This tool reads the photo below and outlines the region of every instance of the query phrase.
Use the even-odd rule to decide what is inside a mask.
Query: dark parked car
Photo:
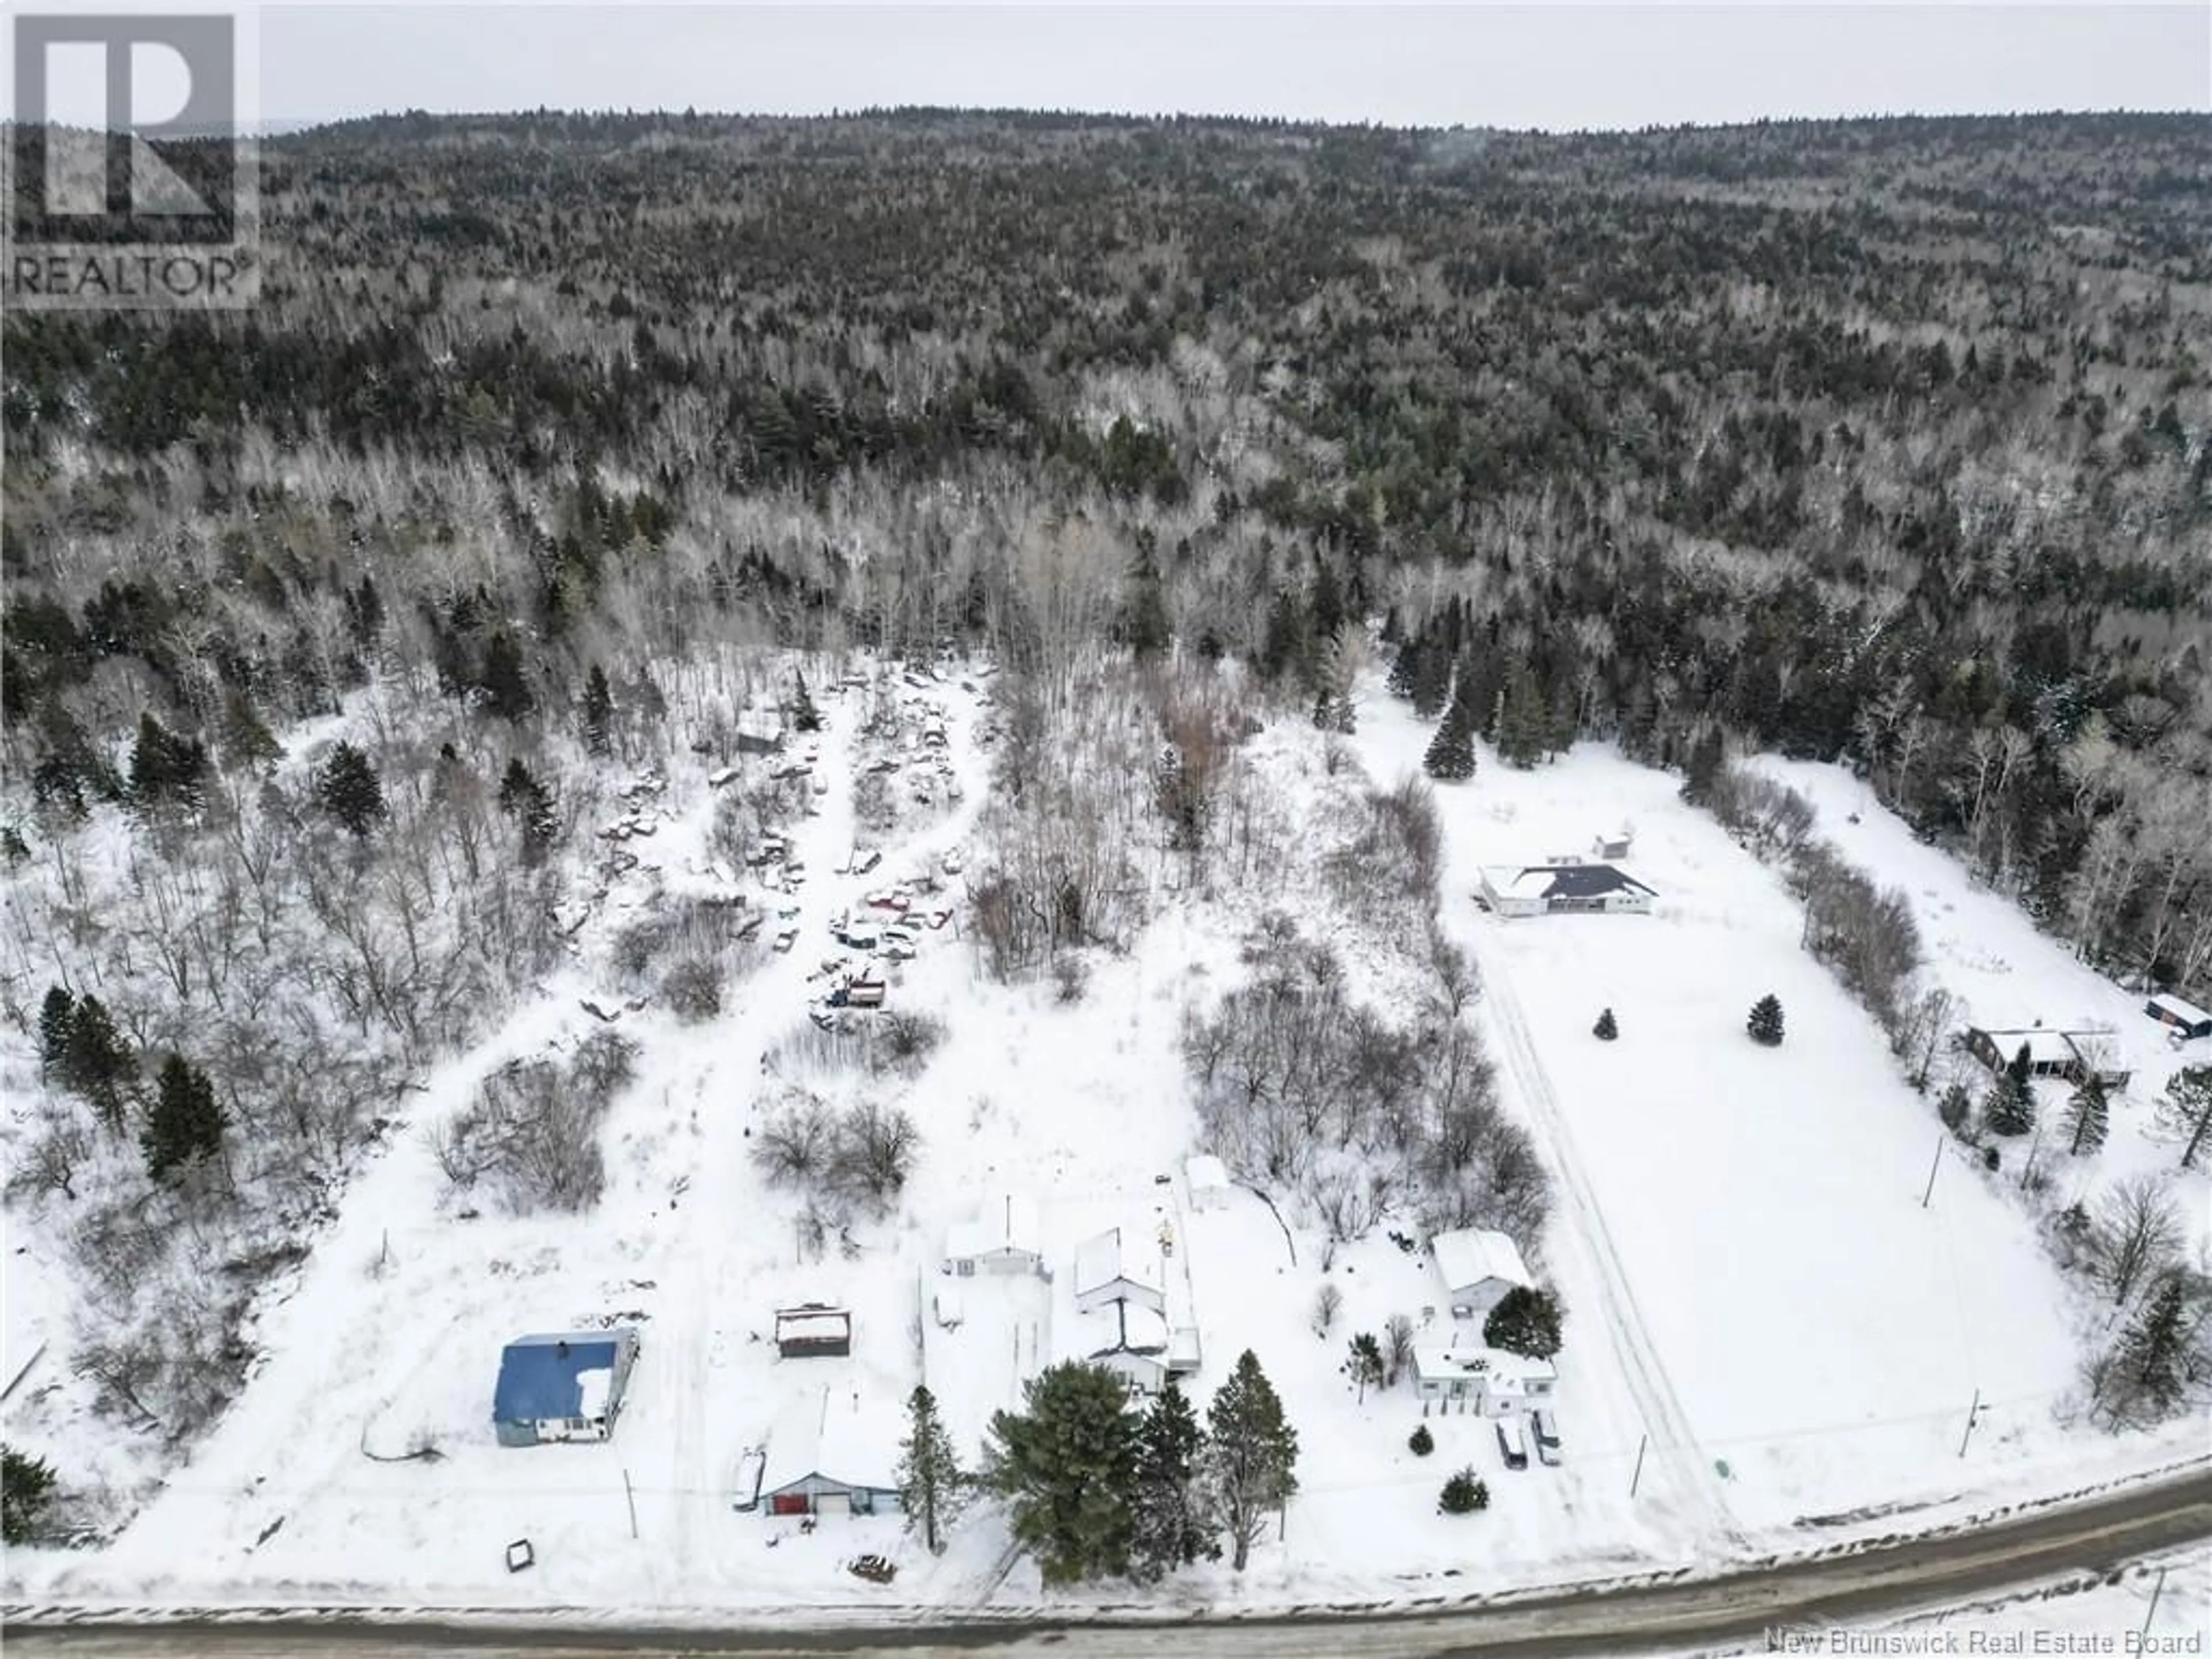
[[[1508,1419],[1497,1422],[1495,1430],[1502,1458],[1508,1470],[1524,1470],[1529,1466],[1526,1437],[1519,1421]]]

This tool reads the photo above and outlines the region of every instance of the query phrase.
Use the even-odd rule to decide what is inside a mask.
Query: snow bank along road
[[[145,1613],[3,1610],[9,1651],[59,1659],[105,1659],[143,1653],[242,1659],[453,1651],[480,1659],[574,1659],[609,1653],[902,1656],[942,1652],[1065,1659],[1156,1659],[1164,1650],[1197,1659],[1414,1659],[1414,1656],[1601,1655],[1755,1642],[1777,1627],[1866,1623],[2081,1573],[2102,1574],[2135,1559],[2212,1539],[2212,1466],[2173,1480],[2130,1486],[2094,1498],[1942,1536],[1903,1539],[1849,1553],[1777,1562],[1711,1577],[1536,1595],[1451,1609],[1419,1606],[1360,1613],[1310,1612],[1240,1620],[1144,1618],[1105,1624],[1048,1618],[933,1625],[923,1609],[872,1609],[841,1626],[759,1628],[617,1623],[589,1610],[453,1613],[330,1610],[319,1617],[288,1608],[234,1612],[224,1623],[211,1613],[188,1611],[155,1623]]]

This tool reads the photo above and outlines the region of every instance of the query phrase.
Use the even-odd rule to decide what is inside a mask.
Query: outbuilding
[[[1037,1206],[1029,1195],[1008,1194],[988,1201],[976,1222],[958,1224],[948,1231],[943,1271],[958,1277],[998,1273],[1040,1273],[1042,1267]]]
[[[1158,1315],[1164,1313],[1165,1301],[1160,1260],[1164,1247],[1157,1243],[1147,1252],[1139,1238],[1130,1238],[1128,1230],[1115,1226],[1084,1242],[1076,1252],[1073,1285],[1078,1311],[1087,1314],[1119,1303],[1133,1304]]]
[[[1431,1251],[1453,1317],[1480,1322],[1513,1288],[1531,1286],[1534,1281],[1512,1237],[1494,1230],[1464,1229],[1435,1235],[1431,1241]]]
[[[1232,1186],[1224,1162],[1212,1154],[1197,1154],[1186,1160],[1185,1167],[1186,1182],[1193,1211],[1210,1211],[1225,1206]]]
[[[775,1312],[775,1339],[780,1358],[847,1358],[852,1353],[851,1318],[848,1311],[818,1304],[810,1304]]]
[[[493,1419],[499,1443],[510,1447],[610,1438],[641,1344],[634,1328],[618,1327],[596,1332],[526,1335],[508,1344],[503,1352],[495,1392]]]
[[[2212,1038],[2212,1013],[2175,995],[2162,994],[2151,996],[2144,1005],[2144,1012],[2168,1026],[2181,1041]]]

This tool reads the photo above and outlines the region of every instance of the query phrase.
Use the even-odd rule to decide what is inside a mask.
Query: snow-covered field
[[[1534,1126],[1562,1186],[1550,1237],[1529,1243],[1570,1308],[1558,1408],[1569,1450],[1564,1466],[1506,1472],[1481,1419],[1433,1418],[1434,1455],[1407,1449],[1419,1410],[1407,1386],[1358,1397],[1340,1370],[1346,1335],[1437,1303],[1432,1272],[1379,1235],[1337,1252],[1345,1308],[1326,1341],[1310,1329],[1322,1241],[1241,1190],[1220,1210],[1194,1212],[1180,1176],[1196,1130],[1177,1044],[1183,1008],[1237,982],[1237,937],[1260,901],[1334,929],[1322,898],[1275,872],[1265,892],[1172,898],[1127,957],[1098,960],[1079,1002],[988,982],[953,921],[894,973],[890,1005],[940,1013],[950,1035],[926,1071],[893,1091],[921,1129],[921,1160],[891,1217],[813,1260],[747,1152],[772,1091],[766,1057],[803,1024],[834,914],[965,842],[987,793],[986,688],[955,677],[929,691],[943,705],[959,802],[884,841],[880,869],[847,876],[860,700],[823,694],[819,812],[793,830],[805,884],[754,901],[798,910],[799,945],[733,988],[718,1020],[688,1028],[651,1009],[623,1020],[644,1052],[607,1127],[611,1190],[587,1216],[459,1218],[422,1135],[501,1060],[569,1047],[599,1026],[577,1004],[605,991],[577,970],[477,1052],[446,1066],[389,1152],[354,1185],[292,1294],[260,1321],[264,1359],[241,1401],[119,1540],[100,1553],[11,1552],[4,1571],[11,1599],[600,1605],[611,1607],[1015,1606],[1046,1598],[988,1512],[968,1520],[934,1560],[888,1519],[826,1518],[817,1529],[732,1508],[738,1466],[799,1391],[828,1383],[881,1425],[926,1374],[966,1450],[1050,1342],[1051,1304],[967,1279],[957,1340],[932,1321],[945,1231],[1006,1190],[1036,1194],[1052,1264],[1109,1218],[1172,1218],[1206,1356],[1191,1393],[1202,1404],[1243,1348],[1258,1353],[1301,1435],[1300,1494],[1244,1576],[1205,1566],[1156,1593],[1178,1607],[1454,1595],[1671,1570],[1939,1521],[2204,1455],[2205,1421],[2121,1440],[2059,1422],[2089,1308],[2051,1265],[2014,1197],[1947,1153],[1929,1205],[1920,1200],[1941,1138],[1932,1109],[1902,1083],[1874,1024],[1797,945],[1797,915],[1778,878],[1676,797],[1677,781],[1590,747],[1534,773],[1508,772],[1486,750],[1474,781],[1443,790],[1446,927],[1477,953],[1487,987],[1480,1008],[1510,1105]],[[1912,892],[1938,964],[1990,1018],[2108,1013],[2144,1076],[2161,1045],[2129,1003],[1855,794],[1841,775],[1792,768],[1848,854]],[[504,1342],[612,1316],[640,1322],[644,1352],[612,1442],[512,1451],[493,1443],[489,1400]],[[1471,904],[1477,866],[1577,848],[1627,819],[1637,828],[1632,867],[1661,892],[1655,915],[1498,921]],[[650,851],[672,887],[700,884],[714,796],[703,775],[673,780]],[[769,1337],[775,1309],[811,1300],[853,1310],[854,1359],[778,1361]],[[1377,785],[1416,768],[1429,731],[1376,695],[1351,744]],[[1257,740],[1255,761],[1282,790],[1322,792],[1321,734],[1290,722]],[[1492,1509],[1455,1521],[1434,1512],[1437,1485],[1463,1462],[1489,1480]],[[1789,1040],[1770,1051],[1744,1037],[1747,1006],[1771,990],[1786,1006]],[[2116,1169],[2170,1155],[2140,1135],[2131,1101],[2106,1158]],[[872,1551],[899,1564],[895,1584],[863,1583],[843,1564]],[[502,1552],[524,1537],[538,1565],[511,1576]],[[1958,1444],[1976,1390],[1986,1408],[1964,1458]],[[1608,1005],[1622,1035],[1601,1044],[1589,1028]],[[1061,1599],[1127,1601],[1125,1584]],[[1996,988],[2034,988],[2002,1009]]]

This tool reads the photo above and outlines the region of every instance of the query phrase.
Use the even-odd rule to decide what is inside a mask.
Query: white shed
[[[1033,1197],[1010,1194],[988,1200],[976,1221],[956,1225],[948,1231],[943,1271],[961,1277],[997,1273],[1037,1273],[1042,1271],[1038,1211]]]
[[[1550,1361],[1523,1357],[1483,1346],[1450,1348],[1416,1348],[1414,1358],[1415,1389],[1423,1404],[1423,1415],[1468,1413],[1501,1417],[1547,1405],[1556,1387],[1557,1371]]]
[[[1188,1159],[1185,1165],[1186,1182],[1193,1211],[1206,1211],[1222,1208],[1227,1202],[1231,1185],[1228,1171],[1223,1159],[1212,1154],[1197,1154]]]
[[[1431,1239],[1431,1250],[1454,1318],[1481,1322],[1511,1288],[1531,1286],[1534,1282],[1513,1240],[1504,1233],[1489,1230],[1465,1229],[1437,1235]]]

